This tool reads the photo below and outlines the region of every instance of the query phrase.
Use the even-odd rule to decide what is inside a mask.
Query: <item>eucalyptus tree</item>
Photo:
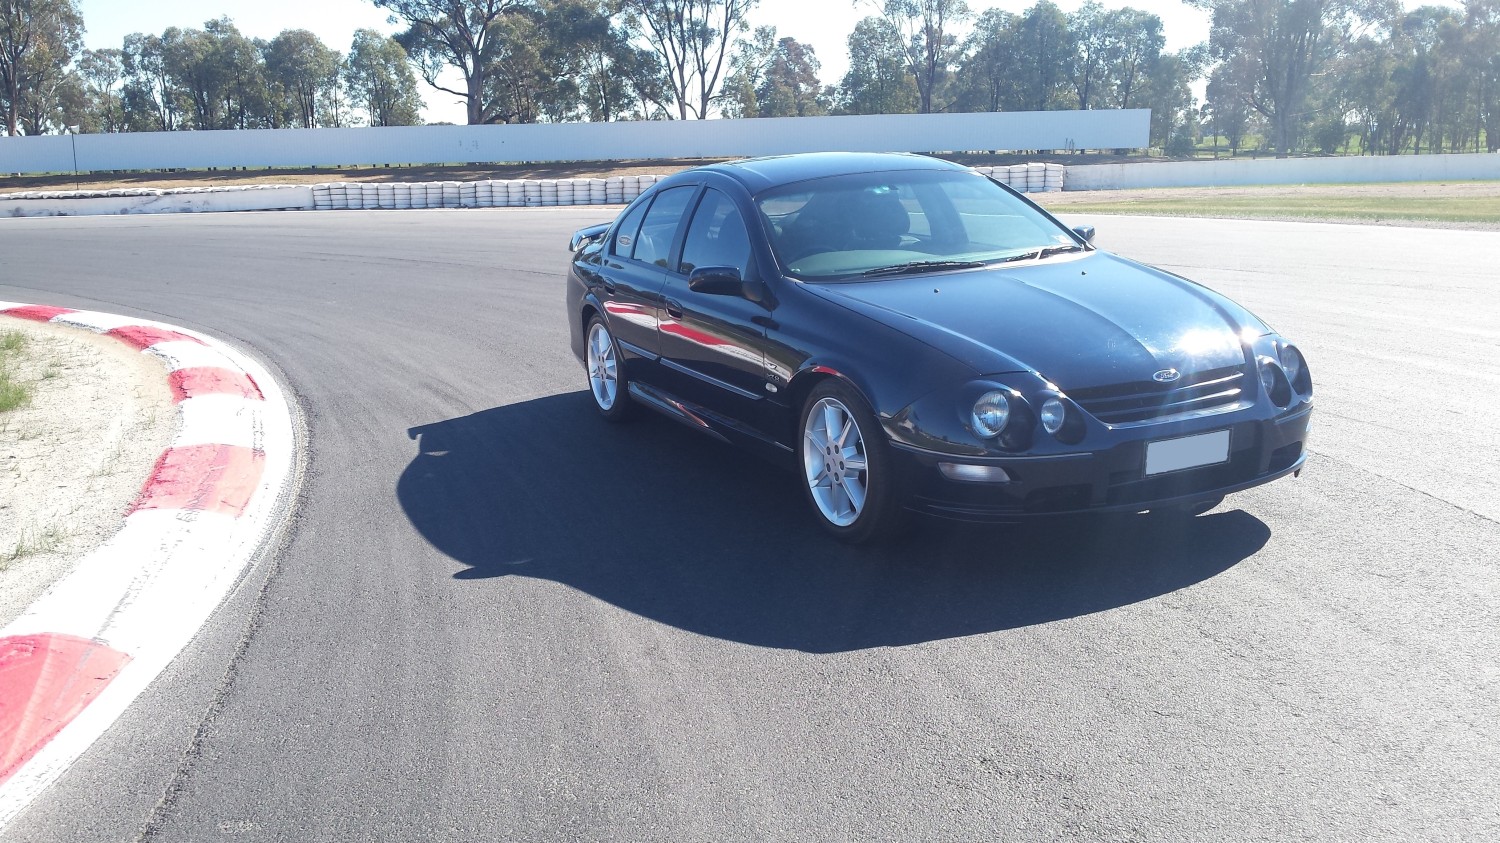
[[[1182,50],[1163,54],[1154,62],[1139,91],[1139,104],[1151,109],[1150,130],[1150,145],[1164,148],[1171,155],[1183,155],[1191,152],[1197,121],[1197,106],[1192,84],[1200,78],[1208,59],[1207,45],[1199,45]]]
[[[1022,44],[1018,16],[1000,9],[991,8],[985,11],[978,19],[963,45],[963,57],[958,66],[954,105],[959,110],[973,112],[990,112],[1024,110],[1027,106],[1022,76],[1023,56],[1026,46]]]
[[[778,36],[776,26],[761,26],[754,29],[750,38],[743,38],[737,41],[730,63],[730,70],[725,80],[721,97],[721,109],[727,118],[751,118],[761,116],[758,95],[771,64],[775,51]]]
[[[337,83],[341,62],[340,54],[323,43],[318,36],[306,29],[285,30],[269,42],[264,50],[265,76],[269,85],[276,87],[293,112],[292,125],[309,128],[325,125],[321,112],[329,87]],[[395,44],[404,63],[405,54]],[[360,34],[370,30],[361,30],[355,34],[357,42]]]
[[[417,89],[417,81],[404,50],[395,40],[375,30],[361,28],[355,32],[347,58],[342,63],[341,71],[349,101],[365,112],[367,124],[371,126],[405,126],[420,125],[423,103]]]
[[[1308,106],[1314,83],[1358,25],[1389,13],[1388,5],[1382,0],[1185,0],[1191,5],[1211,12],[1210,46],[1215,58],[1225,61],[1238,56],[1246,59],[1241,69],[1248,77],[1241,82],[1250,105],[1267,118],[1276,155],[1283,158],[1290,153],[1313,113]]]
[[[677,119],[707,119],[721,94],[722,83],[729,72],[730,54],[736,35],[748,29],[748,14],[760,0],[621,0],[621,10],[629,27],[658,58],[667,105],[675,111]]]
[[[1069,30],[1067,17],[1057,5],[1049,0],[1040,1],[1020,15],[1016,22],[1017,47],[1018,51],[1016,72],[1021,86],[1022,104],[1027,111],[1064,110],[1078,107],[1071,82],[1074,51],[1073,37]]]
[[[126,123],[123,98],[117,90],[126,78],[123,50],[105,47],[98,50],[84,50],[77,61],[77,72],[88,101],[88,110],[92,113],[97,131],[112,133],[124,131]]]
[[[1095,0],[1088,0],[1068,16],[1068,27],[1073,35],[1075,54],[1072,64],[1073,81],[1080,109],[1089,111],[1102,97],[1100,89],[1104,86],[1108,59],[1117,50],[1116,41],[1119,36],[1112,13]]]
[[[1500,0],[1468,0],[1465,4],[1465,24],[1464,66],[1474,83],[1474,98],[1476,109],[1474,131],[1476,150],[1481,148],[1480,135],[1484,138],[1484,148],[1490,152],[1500,151]]]
[[[181,128],[183,116],[188,107],[181,90],[166,65],[167,44],[161,35],[134,33],[125,37],[122,52],[126,80],[122,94],[127,124],[131,131],[173,131]]]
[[[228,17],[206,22],[202,30],[170,28],[164,32],[161,40],[166,73],[171,77],[190,105],[194,126],[199,129],[239,129],[263,126],[267,103],[265,77],[259,46],[240,32]]]
[[[1126,7],[1108,12],[1109,27],[1113,35],[1105,52],[1105,73],[1108,91],[1104,101],[1110,108],[1131,109],[1139,89],[1145,80],[1153,74],[1165,48],[1165,38],[1162,20],[1157,15]]]
[[[837,89],[837,111],[848,114],[891,114],[916,112],[920,104],[920,95],[913,75],[908,72],[906,50],[898,30],[882,17],[870,16],[859,21],[847,39],[849,58],[848,68]]]
[[[1237,58],[1215,67],[1209,75],[1205,91],[1205,101],[1202,107],[1208,127],[1218,136],[1223,136],[1233,154],[1237,155],[1253,125],[1254,112],[1249,105],[1247,93],[1241,88],[1242,80],[1248,77],[1246,73],[1236,71],[1232,62],[1242,60]]]
[[[640,97],[663,99],[661,67],[653,52],[634,43],[632,35],[619,12],[620,0],[553,0],[548,9],[550,52],[566,65],[566,86],[573,98],[568,116],[600,122],[641,114],[634,106]]]
[[[83,21],[76,0],[0,0],[0,111],[3,115],[6,133],[13,136],[20,133],[22,115],[32,117],[31,124],[35,129],[47,121],[36,116],[48,110],[48,105],[74,56],[82,47]]]
[[[396,37],[411,58],[426,82],[435,89],[461,97],[465,101],[468,123],[472,125],[494,122],[496,114],[486,108],[487,92],[501,45],[502,32],[498,25],[504,17],[526,5],[522,0],[371,0],[376,6],[391,11],[391,22],[404,22],[408,28]],[[447,67],[457,70],[463,77],[463,90],[455,90],[440,83],[439,78]]]
[[[914,77],[918,91],[918,109],[920,113],[931,113],[939,109],[939,93],[948,79],[953,65],[958,57],[958,30],[974,16],[965,0],[854,0],[856,6],[863,6],[873,11],[895,31],[903,48],[902,54],[908,70]]]

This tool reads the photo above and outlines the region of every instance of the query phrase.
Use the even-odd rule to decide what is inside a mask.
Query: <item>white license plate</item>
[[[1209,433],[1147,443],[1145,472],[1147,476],[1227,462],[1229,454],[1230,430],[1222,430]]]

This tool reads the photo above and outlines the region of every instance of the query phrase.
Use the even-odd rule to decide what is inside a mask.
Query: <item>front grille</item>
[[[1086,411],[1105,424],[1126,424],[1228,407],[1249,398],[1244,370],[1240,367],[1224,367],[1187,375],[1178,383],[1162,384],[1152,381],[1134,382],[1098,387],[1069,390],[1067,394]]]

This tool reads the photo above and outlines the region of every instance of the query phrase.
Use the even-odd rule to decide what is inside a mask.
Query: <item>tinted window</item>
[[[1071,235],[1009,192],[977,174],[954,171],[899,171],[830,177],[804,182],[767,192],[757,201],[772,229],[772,246],[782,264],[796,277],[843,279],[874,269],[935,261],[996,262],[1053,246],[1074,243]]]
[[[720,192],[711,189],[706,191],[695,213],[685,240],[679,271],[688,275],[695,267],[714,266],[736,267],[743,274],[747,271],[750,253],[750,246],[746,226],[740,213],[731,200]]]
[[[655,199],[645,217],[635,241],[633,256],[635,260],[652,263],[667,269],[673,239],[690,200],[697,188],[693,186],[682,186],[663,191]]]
[[[612,254],[622,257],[630,257],[641,222],[650,203],[649,200],[637,203],[628,213],[617,230],[611,249]]]

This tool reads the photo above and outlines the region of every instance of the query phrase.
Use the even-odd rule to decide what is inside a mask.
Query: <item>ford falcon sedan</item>
[[[1001,522],[1061,514],[1146,511],[1195,515],[1217,506],[1225,495],[1301,471],[1312,402],[1310,369],[1298,348],[1236,302],[1186,279],[1095,248],[1092,227],[1069,228],[1018,193],[967,168],[917,155],[810,154],[745,160],[688,170],[661,181],[610,222],[575,233],[565,295],[573,350],[586,369],[589,394],[602,417],[618,422],[647,407],[711,436],[790,463],[812,517],[839,540],[862,542],[893,534],[913,511],[956,519]]]

